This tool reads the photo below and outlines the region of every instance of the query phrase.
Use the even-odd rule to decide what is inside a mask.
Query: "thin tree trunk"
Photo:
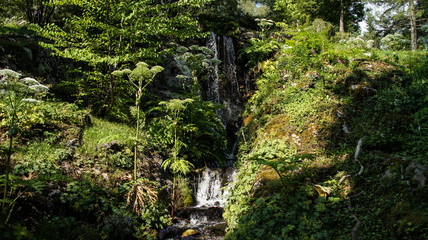
[[[343,38],[345,32],[344,27],[344,0],[341,0],[340,3],[340,23],[339,30]]]
[[[410,3],[410,9],[409,7],[410,15],[411,33],[411,47],[412,51],[416,51],[417,49],[417,33],[416,20],[414,4],[414,0],[411,0]]]
[[[13,137],[15,129],[14,130],[15,113],[16,115],[15,109],[12,114],[11,123],[11,127],[9,131],[9,146],[6,164],[6,175],[4,191],[2,206],[2,214],[5,213],[5,208],[6,202],[5,202],[7,198],[7,194],[10,182],[9,178],[10,170],[10,165],[12,152],[13,142]]]

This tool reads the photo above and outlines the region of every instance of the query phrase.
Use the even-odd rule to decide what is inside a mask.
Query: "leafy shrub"
[[[22,132],[27,135],[30,135],[36,128],[41,127],[49,130],[62,128],[66,125],[78,126],[81,127],[85,125],[88,112],[87,110],[80,110],[76,105],[72,104],[56,102],[42,102],[35,105],[33,104],[22,111],[17,113],[17,118],[16,127]],[[4,103],[0,103],[0,119],[2,119],[0,123],[0,129],[6,127],[11,122],[7,117],[7,110]]]
[[[263,40],[254,38],[249,41],[250,46],[242,50],[241,53],[242,54],[249,57],[250,58],[247,64],[248,66],[253,67],[257,65],[258,63],[271,58],[272,56],[273,58],[274,53],[280,49],[279,45],[277,40],[273,38],[265,40]]]
[[[190,184],[189,179],[182,177],[180,177],[176,179],[177,190],[176,188],[175,192],[176,190],[175,198],[174,202],[176,209],[180,209],[189,207],[193,205],[193,192],[191,188],[190,189]]]
[[[340,222],[339,218],[346,216],[343,211],[346,207],[346,201],[339,198],[330,198],[327,200],[321,197],[316,197],[312,187],[309,186],[305,187],[301,187],[295,192],[285,195],[276,194],[271,197],[257,199],[247,211],[247,213],[239,218],[239,227],[228,233],[225,239],[231,240],[235,239],[239,240],[244,239],[329,239],[340,234],[334,226]],[[350,232],[349,224],[341,227],[343,232]]]
[[[409,49],[410,45],[410,41],[411,40],[405,39],[403,35],[399,33],[394,33],[396,34],[389,34],[382,38],[381,41],[381,49],[396,50],[404,50]]]
[[[365,40],[358,36],[359,37],[351,37],[347,39],[344,39],[340,40],[340,43],[346,44],[348,47],[353,48],[362,48],[367,46],[367,44]]]
[[[152,120],[149,124],[149,133],[151,140],[151,144],[161,151],[167,156],[172,156],[172,149],[179,156],[186,156],[192,164],[199,166],[203,166],[205,162],[215,161],[224,162],[224,156],[223,152],[225,145],[225,130],[216,112],[220,107],[209,101],[205,101],[188,99],[193,101],[183,102],[186,100],[172,99],[154,108],[150,111],[155,111],[163,115]],[[171,108],[173,104],[179,104],[180,100],[186,107],[175,114],[167,109],[169,105]],[[176,149],[172,148],[176,145]]]
[[[163,203],[157,202],[156,204],[148,206],[143,212],[140,220],[138,225],[134,228],[135,230],[134,236],[138,239],[151,239],[155,240],[158,239],[158,235],[160,230],[165,228],[171,225],[171,218],[167,208]]]
[[[252,162],[246,162],[240,166],[236,178],[237,180],[233,183],[233,187],[231,188],[227,203],[224,209],[225,211],[223,216],[228,224],[229,231],[239,227],[239,218],[247,212],[251,205],[250,198],[251,200],[250,193],[259,166]]]

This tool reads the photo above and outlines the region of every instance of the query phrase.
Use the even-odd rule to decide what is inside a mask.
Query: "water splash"
[[[217,169],[206,168],[204,172],[199,177],[197,187],[196,197],[196,201],[197,207],[224,207],[225,204],[230,191],[226,184],[232,181],[235,174],[235,169],[231,168],[221,171]]]

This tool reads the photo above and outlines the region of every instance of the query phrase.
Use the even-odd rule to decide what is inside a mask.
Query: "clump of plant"
[[[409,49],[410,45],[410,40],[406,39],[403,35],[399,33],[394,33],[396,34],[389,34],[382,38],[380,42],[381,46],[380,45],[381,49],[388,50],[404,50]]]
[[[183,130],[189,132],[194,130],[191,124],[185,125],[178,125],[182,119],[181,115],[186,108],[188,104],[192,103],[194,99],[186,99],[182,100],[178,99],[172,99],[168,101],[163,101],[158,104],[160,105],[164,105],[165,109],[168,114],[167,117],[171,120],[170,124],[170,128],[173,143],[172,150],[169,157],[162,164],[162,166],[165,170],[168,169],[172,170],[174,177],[173,183],[172,202],[172,217],[175,206],[175,197],[176,179],[178,174],[182,174],[185,175],[191,172],[194,167],[194,165],[183,156],[180,156],[181,149],[186,147],[185,143],[181,140],[181,136],[178,134],[184,134]]]
[[[260,34],[260,38],[251,38],[249,41],[249,46],[245,48],[241,51],[245,56],[249,58],[248,65],[252,67],[257,66],[259,62],[265,61],[273,56],[275,52],[279,50],[280,46],[277,38],[269,37],[273,34],[275,27],[276,23],[272,20],[268,19],[256,19],[257,22],[261,31]]]
[[[184,80],[190,79],[190,90],[193,98],[197,98],[200,96],[199,85],[200,82],[204,76],[205,73],[213,68],[221,62],[220,60],[214,58],[214,52],[208,48],[195,45],[193,45],[188,48],[181,45],[177,50],[178,53],[176,57],[176,61],[180,63],[180,67],[184,75],[178,75],[177,78]]]
[[[6,204],[7,194],[9,190],[10,178],[9,180],[10,168],[10,164],[13,146],[13,140],[15,136],[17,136],[19,129],[16,128],[17,114],[32,104],[40,102],[40,101],[35,99],[41,96],[49,90],[49,88],[41,84],[33,78],[25,77],[27,78],[21,78],[22,75],[14,71],[8,69],[0,70],[0,99],[6,103],[6,107],[5,110],[8,114],[9,129],[7,135],[9,139],[9,144],[5,154],[7,158],[6,163],[4,190],[2,206],[2,215],[3,217],[7,210]],[[8,206],[12,207],[16,199]],[[9,209],[10,213],[12,210],[10,207]],[[6,223],[9,218],[6,218]]]
[[[134,168],[133,175],[134,185],[128,194],[127,205],[131,205],[132,200],[130,199],[134,198],[133,209],[139,216],[145,208],[145,203],[147,199],[153,204],[157,199],[157,194],[149,180],[141,180],[137,181],[137,151],[140,133],[140,124],[144,127],[144,113],[140,111],[141,99],[143,95],[143,92],[149,83],[152,82],[156,75],[165,69],[160,66],[155,66],[150,69],[148,64],[143,62],[139,62],[134,70],[125,69],[120,71],[114,71],[112,74],[116,76],[120,76],[126,74],[129,78],[131,85],[137,90],[136,95],[135,108],[130,110],[136,115],[136,129],[134,141]]]

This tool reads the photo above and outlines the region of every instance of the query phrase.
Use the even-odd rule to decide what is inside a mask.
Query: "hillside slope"
[[[426,200],[427,152],[428,127],[427,122],[427,79],[428,63],[426,53],[399,52],[395,53],[371,49],[356,45],[332,43],[327,32],[308,30],[280,35],[253,42],[244,52],[251,55],[255,71],[259,73],[257,81],[257,90],[247,105],[242,130],[239,134],[241,138],[239,172],[224,215],[229,225],[227,239],[427,239],[428,207]],[[271,56],[271,58],[257,58],[257,56]]]

